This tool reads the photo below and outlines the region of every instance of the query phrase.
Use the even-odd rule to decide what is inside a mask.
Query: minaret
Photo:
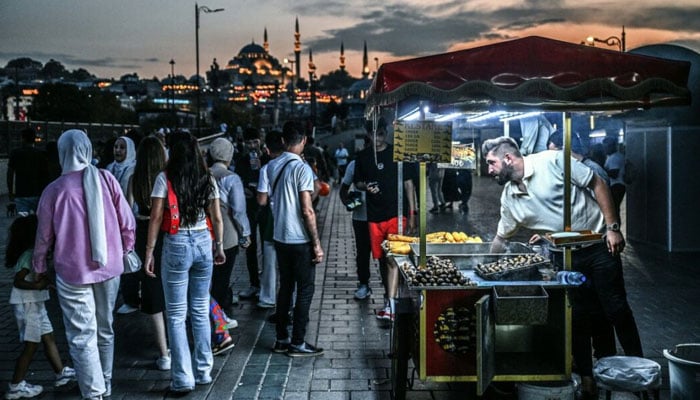
[[[370,69],[369,71],[367,46],[366,41],[364,41],[363,61],[363,65],[362,72],[363,79],[367,79],[369,77]]]
[[[264,32],[264,36],[263,47],[266,53],[269,53],[269,49],[268,34],[266,27],[265,26]]]
[[[294,45],[295,61],[295,65],[296,71],[295,76],[300,77],[300,70],[301,62],[300,64],[301,45],[299,27],[298,17],[296,17],[295,26],[295,31],[294,35],[295,39]]]
[[[340,70],[345,70],[345,64],[344,45],[342,41],[341,40],[340,55],[340,64],[339,66]]]

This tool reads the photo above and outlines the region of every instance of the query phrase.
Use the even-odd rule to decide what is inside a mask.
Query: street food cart
[[[462,247],[426,244],[425,162],[439,159],[439,152],[418,151],[412,154],[404,148],[401,157],[395,161],[420,161],[419,210],[420,241],[410,255],[389,255],[389,263],[400,272],[396,319],[392,343],[392,394],[401,399],[416,373],[420,379],[439,381],[469,381],[477,383],[477,394],[481,395],[491,381],[559,381],[569,379],[571,374],[571,312],[564,285],[552,280],[543,280],[542,270],[521,280],[485,279],[474,274],[483,257],[505,258],[510,254],[488,255],[488,245]],[[383,64],[374,79],[367,102],[367,116],[376,120],[384,107],[397,107],[411,101],[419,104],[420,121],[427,121],[422,108],[427,105],[435,115],[471,115],[473,120],[492,116],[511,118],[525,113],[562,111],[565,182],[570,182],[571,112],[604,112],[688,104],[690,96],[687,86],[689,63],[636,55],[536,37],[529,37],[472,49]],[[427,271],[444,268],[448,259],[457,275],[426,277]],[[572,243],[555,243],[563,248],[565,269],[570,268]],[[565,206],[561,232],[571,231],[571,210]],[[572,186],[564,185],[564,204],[570,204]],[[425,133],[432,135],[442,129],[426,124]],[[513,251],[516,255],[532,253],[530,249],[520,248]],[[409,374],[408,360],[413,359],[415,370]]]

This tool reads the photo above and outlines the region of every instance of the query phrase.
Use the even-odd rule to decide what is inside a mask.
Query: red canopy
[[[691,63],[683,61],[675,61],[574,44],[541,37],[528,37],[465,50],[383,64],[374,79],[367,102],[368,107],[393,104],[410,97],[430,100],[440,104],[452,104],[464,110],[482,110],[502,106],[507,109],[568,110],[603,110],[686,104],[690,104],[690,93],[686,86]]]

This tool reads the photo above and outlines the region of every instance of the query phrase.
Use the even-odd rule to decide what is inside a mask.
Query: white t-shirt
[[[285,152],[268,163],[267,174],[269,181],[274,222],[274,229],[273,240],[288,244],[301,244],[311,242],[304,223],[299,198],[299,193],[305,191],[312,193],[314,189],[314,175],[310,166],[302,161],[299,155],[289,152]],[[276,188],[271,188],[280,173],[282,174]]]
[[[151,195],[151,197],[160,198],[167,199],[168,195],[167,182],[164,171],[157,175]],[[206,222],[206,217],[205,210],[201,209],[196,224],[191,226],[183,226],[181,225],[179,229],[186,230],[197,230],[208,229]],[[216,181],[212,175],[211,180],[213,189],[209,196],[209,199],[220,199],[219,189]]]
[[[624,181],[625,167],[625,162],[624,155],[618,151],[607,156],[604,167],[608,171],[615,170],[619,171],[616,178],[610,177],[610,186],[617,185],[625,185]]]

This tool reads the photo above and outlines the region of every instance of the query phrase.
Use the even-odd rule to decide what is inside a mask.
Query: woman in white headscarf
[[[134,217],[116,179],[111,175],[91,165],[92,146],[85,132],[78,130],[70,130],[63,133],[57,142],[62,175],[48,186],[41,195],[37,212],[38,228],[33,257],[33,269],[39,275],[47,272],[46,258],[49,251],[53,247],[53,258],[56,275],[56,288],[63,315],[67,340],[83,398],[90,399],[111,395],[111,384],[114,347],[113,318],[112,313],[123,268],[123,254],[133,249],[135,224]]]
[[[125,136],[120,136],[115,142],[113,149],[114,161],[105,167],[118,181],[122,189],[122,193],[127,193],[128,183],[133,173],[136,160],[136,146],[132,139]]]
[[[118,181],[123,194],[127,195],[128,191],[129,182],[133,174],[136,162],[136,150],[133,140],[125,136],[121,136],[115,142],[113,148],[114,161],[105,167]],[[138,310],[141,302],[139,291],[139,282],[136,274],[126,274],[121,278],[120,290],[122,295],[123,303],[117,310],[117,314],[127,314]]]

